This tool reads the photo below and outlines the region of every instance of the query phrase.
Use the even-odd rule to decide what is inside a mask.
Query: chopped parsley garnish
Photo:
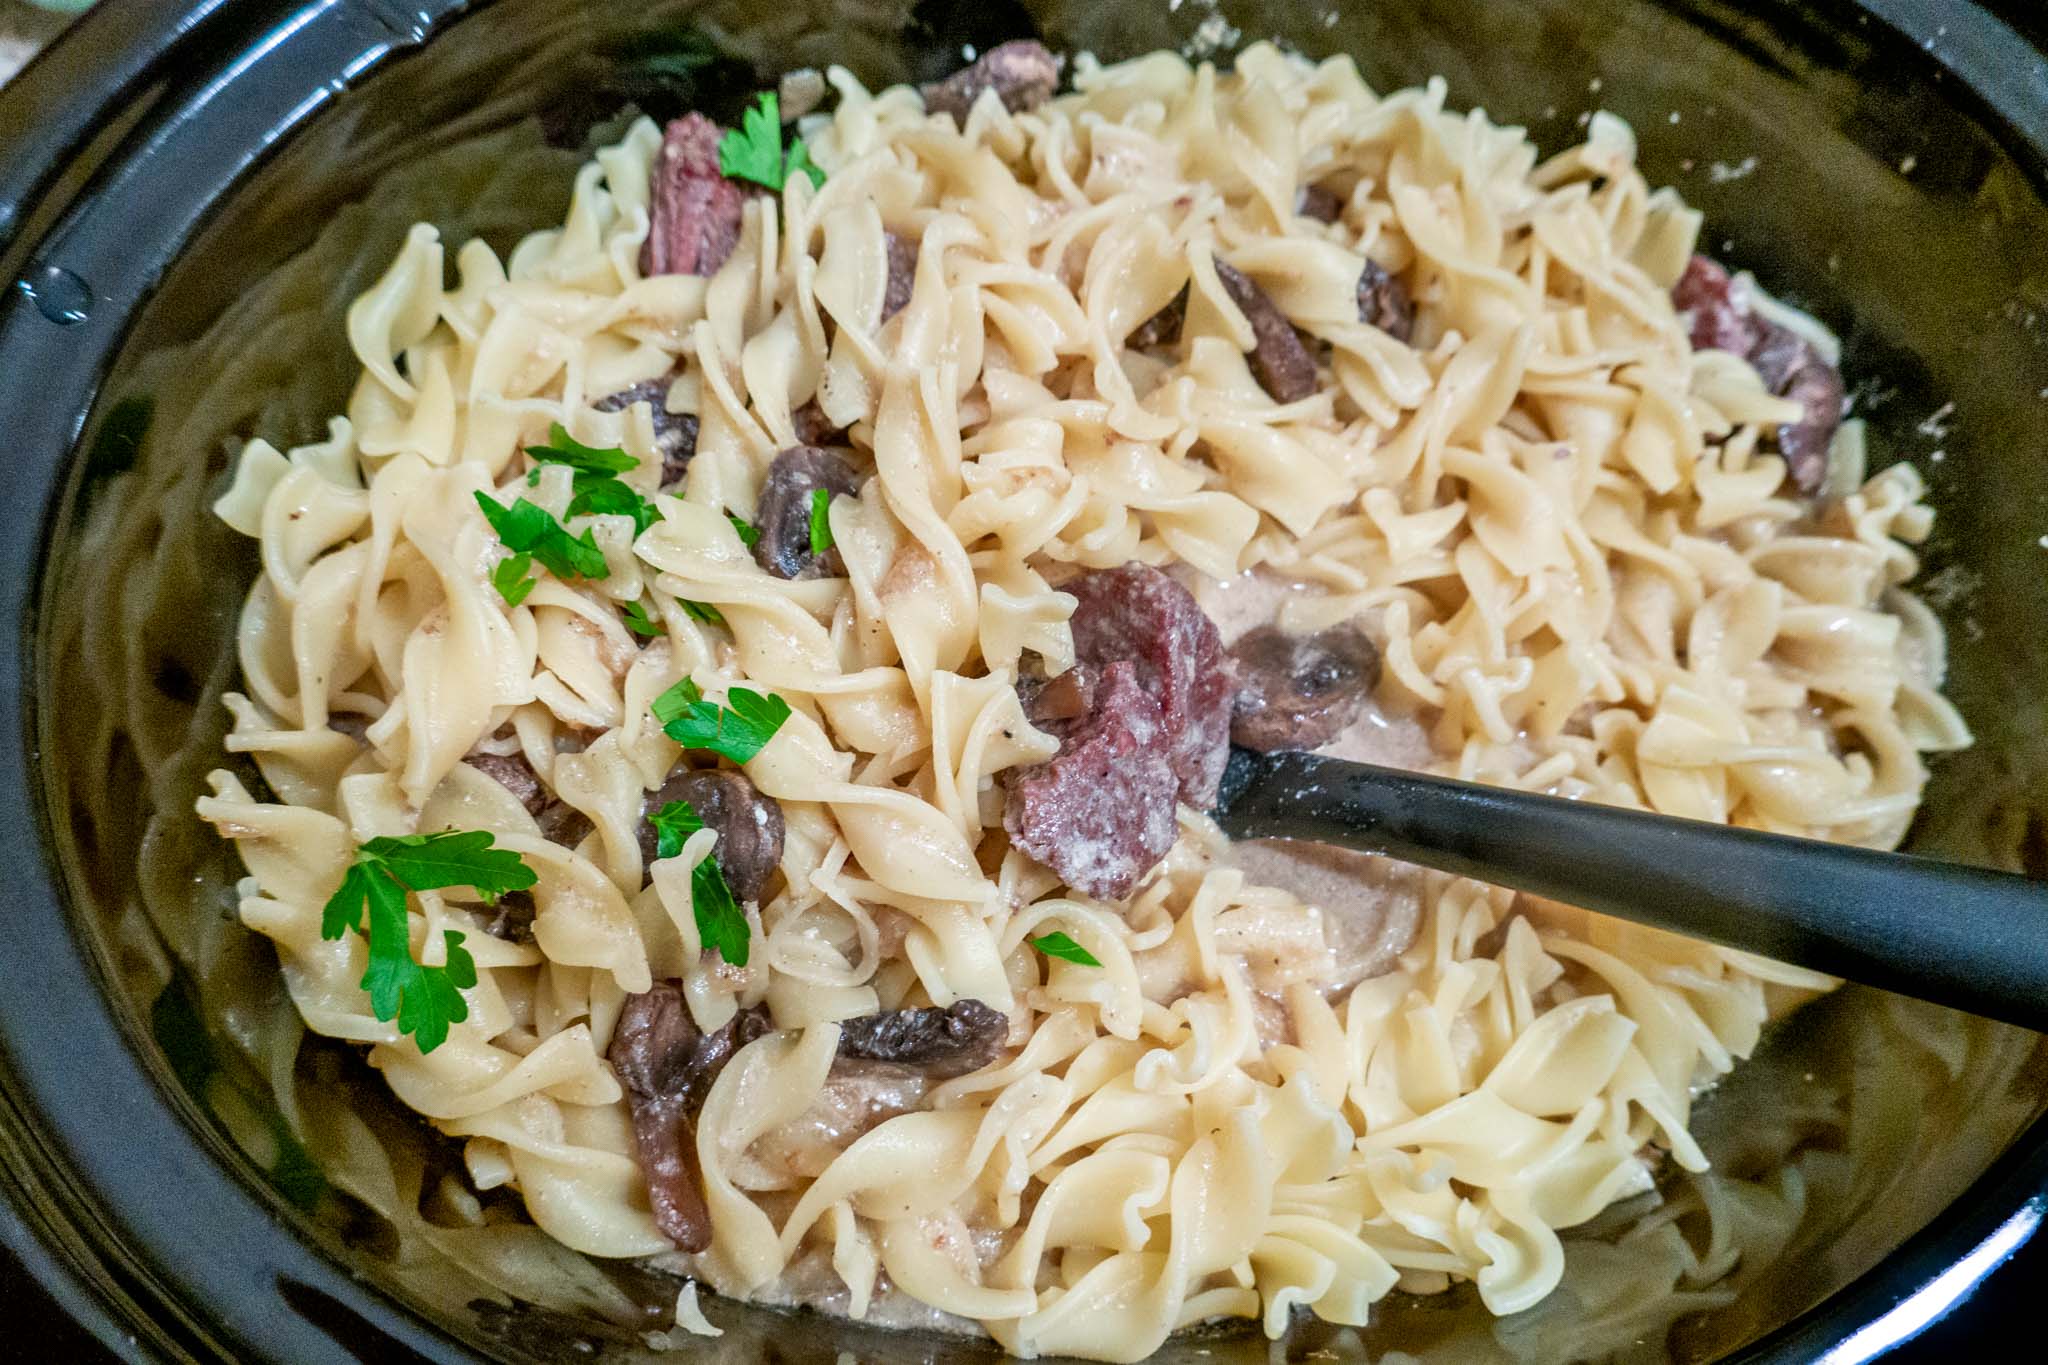
[[[819,488],[812,491],[809,521],[809,542],[812,555],[822,555],[833,547],[834,541],[827,514],[832,497],[828,489]]]
[[[530,554],[522,552],[513,554],[493,568],[491,580],[508,606],[517,606],[529,595],[538,580],[528,575],[533,562]]]
[[[678,857],[686,838],[704,827],[690,802],[678,800],[669,802],[648,817],[657,834],[657,856],[661,858]]]
[[[759,539],[759,530],[749,522],[733,513],[727,511],[726,516],[743,545],[752,548]]]
[[[463,933],[445,931],[446,966],[426,967],[412,958],[406,892],[471,886],[489,903],[505,892],[534,887],[538,878],[514,851],[493,848],[493,836],[488,831],[452,831],[444,833],[373,838],[360,846],[338,889],[323,906],[322,937],[334,941],[353,929],[367,938],[368,966],[360,985],[369,994],[376,1019],[397,1021],[401,1034],[412,1034],[422,1054],[432,1051],[446,1040],[451,1024],[467,1019],[468,1008],[459,991],[477,984],[474,959],[462,945]]]
[[[729,689],[726,706],[706,700],[693,680],[685,677],[654,699],[651,710],[670,738],[686,748],[711,750],[741,765],[755,757],[792,713],[789,704],[778,696],[739,687]]]
[[[567,465],[578,472],[605,475],[621,473],[637,467],[639,461],[618,448],[600,449],[583,444],[571,437],[560,423],[551,425],[549,441],[546,445],[527,447],[525,452],[538,463]]]
[[[750,929],[733,896],[715,856],[707,855],[691,870],[691,894],[693,915],[704,949],[716,949],[724,961],[734,966],[747,966],[750,949]],[[678,857],[688,836],[705,827],[689,801],[669,801],[649,818],[657,833],[657,857],[664,858]]]
[[[743,114],[740,128],[726,132],[719,144],[719,167],[722,175],[751,181],[780,192],[789,173],[801,172],[809,176],[815,188],[823,183],[825,173],[810,160],[808,150],[800,139],[793,140],[785,159],[778,97],[775,92],[763,92]]]
[[[636,537],[660,519],[657,509],[637,490],[616,476],[637,467],[640,462],[619,448],[595,448],[574,440],[558,422],[552,426],[548,445],[527,447],[525,452],[539,464],[557,464],[572,468],[572,498],[566,511],[569,516],[597,514],[627,515],[634,519]],[[528,486],[537,484],[542,472],[538,467],[528,473]]]
[[[580,537],[572,536],[548,511],[521,497],[507,508],[480,490],[473,496],[501,542],[516,554],[527,554],[562,580],[577,576],[594,579],[606,577],[609,571],[605,557],[587,528]]]
[[[716,626],[724,626],[726,622],[722,614],[715,606],[685,599],[678,599],[681,607],[687,615],[703,623]]]
[[[626,603],[622,608],[625,624],[632,633],[649,638],[662,636],[665,629],[660,620],[651,614],[644,599]]]
[[[1056,931],[1029,940],[1036,949],[1047,956],[1090,967],[1099,967],[1103,965],[1092,954],[1064,932]]]

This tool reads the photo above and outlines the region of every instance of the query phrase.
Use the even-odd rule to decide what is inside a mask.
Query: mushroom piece
[[[771,575],[788,580],[841,576],[844,571],[843,561],[835,548],[814,554],[811,541],[812,494],[821,489],[835,496],[856,496],[864,480],[842,457],[818,446],[799,445],[780,452],[771,464],[758,501],[755,521],[760,533],[753,552],[758,563]]]
[[[1289,320],[1257,285],[1241,272],[1219,259],[1214,262],[1218,279],[1253,329],[1255,345],[1247,360],[1254,377],[1276,403],[1293,403],[1311,396],[1316,386],[1316,364]]]
[[[656,448],[662,456],[660,487],[666,488],[682,480],[694,455],[699,432],[699,419],[695,414],[670,412],[666,403],[671,381],[666,376],[645,381],[600,399],[592,405],[597,411],[620,412],[637,402],[647,402],[650,406]]]
[[[773,1030],[765,1009],[744,1010],[709,1036],[697,1029],[676,983],[662,983],[626,999],[606,1055],[627,1093],[638,1163],[648,1184],[655,1226],[685,1251],[701,1252],[710,1246],[712,1231],[696,1148],[696,1117],[718,1073],[740,1048]]]
[[[744,773],[728,769],[686,769],[672,774],[644,803],[649,814],[674,801],[687,801],[703,824],[719,835],[713,853],[731,891],[739,900],[758,902],[766,885],[780,865],[786,825],[778,802],[758,791]],[[654,861],[658,852],[657,833],[651,821],[643,818],[638,831],[644,865]]]
[[[562,846],[573,848],[589,834],[592,828],[591,822],[581,811],[555,797],[543,783],[527,759],[521,754],[502,755],[475,754],[465,760],[468,764],[496,780],[517,798],[539,826],[543,837]]]
[[[1059,82],[1059,60],[1045,46],[1033,39],[1008,41],[988,50],[971,64],[939,82],[922,87],[927,112],[948,114],[963,128],[969,112],[984,91],[994,89],[1004,108],[1013,113],[1037,107],[1052,95]]]
[[[1356,292],[1359,318],[1404,343],[1411,339],[1414,319],[1414,305],[1408,289],[1398,278],[1377,262],[1368,259],[1361,273]]]
[[[1344,625],[1305,636],[1293,635],[1271,625],[1248,632],[1230,650],[1238,687],[1231,729],[1232,742],[1242,747],[1262,751],[1314,749],[1330,742],[1361,714],[1379,674],[1380,658],[1371,640],[1355,628]]]
[[[999,1056],[1009,1031],[1007,1016],[977,1000],[961,999],[949,1006],[890,1010],[842,1022],[838,1057],[914,1068],[935,1079],[946,1079],[982,1069]]]

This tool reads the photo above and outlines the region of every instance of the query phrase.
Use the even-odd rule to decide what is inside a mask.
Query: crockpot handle
[[[1975,867],[1475,784],[1304,753],[1257,754],[1233,749],[1216,819],[1231,837],[1279,837],[1311,840],[1401,859],[2036,1029],[2048,1030],[2048,883]]]

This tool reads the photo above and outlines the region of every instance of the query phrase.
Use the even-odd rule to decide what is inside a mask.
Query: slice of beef
[[[664,377],[648,380],[598,400],[593,406],[599,411],[611,412],[622,411],[639,401],[650,404],[656,447],[663,459],[660,487],[666,488],[681,481],[695,452],[699,431],[699,419],[695,414],[670,412],[665,405],[671,380]]]
[[[757,902],[780,863],[786,826],[779,803],[758,791],[744,773],[735,770],[685,769],[673,773],[645,802],[645,811],[650,814],[675,801],[687,801],[703,824],[719,835],[713,853],[731,891],[739,900]],[[651,820],[643,818],[638,829],[643,864],[651,864],[658,855],[658,836]]]
[[[1175,297],[1130,333],[1125,343],[1130,348],[1143,350],[1177,345],[1184,325],[1189,293],[1188,287],[1184,285]]]
[[[880,320],[886,322],[910,301],[919,255],[919,244],[917,240],[899,235],[893,232],[885,232],[888,273]]]
[[[1060,62],[1043,44],[1027,39],[1006,42],[982,54],[976,61],[942,81],[922,87],[927,111],[949,115],[963,128],[970,110],[984,91],[993,89],[1005,108],[1014,114],[1043,104],[1059,85]]]
[[[842,1022],[838,1057],[914,1068],[935,1079],[951,1078],[981,1069],[998,1058],[1008,1037],[1008,1019],[1004,1014],[974,999],[961,999],[950,1006],[890,1010]]]
[[[1057,873],[1068,886],[1102,899],[1119,899],[1129,894],[1142,876],[1160,861],[1176,837],[1175,801],[1182,785],[1168,758],[1159,703],[1139,682],[1137,665],[1122,659],[1103,668],[1088,717],[1047,727],[1062,738],[1061,751],[1050,761],[1010,772],[1003,821],[1016,847]]]
[[[1203,810],[1213,805],[1226,756],[1233,693],[1218,631],[1185,587],[1159,569],[1133,563],[1115,569],[1093,571],[1059,586],[1079,600],[1070,624],[1079,661],[1099,669],[1122,659],[1134,663],[1140,685],[1157,703],[1161,716],[1163,753],[1179,783],[1179,798]]]
[[[1405,344],[1412,338],[1414,306],[1407,287],[1380,263],[1367,259],[1357,286],[1358,317]]]
[[[1304,185],[1298,192],[1296,207],[1297,215],[1327,224],[1336,222],[1342,214],[1343,200],[1336,192],[1319,184]]]
[[[780,452],[771,463],[758,500],[755,522],[760,534],[753,548],[756,561],[771,575],[788,580],[843,576],[845,566],[835,546],[818,555],[811,550],[811,520],[814,492],[822,489],[835,496],[857,496],[864,479],[839,455],[817,446],[801,445]]]
[[[1815,494],[1827,481],[1829,445],[1841,422],[1846,391],[1841,376],[1803,336],[1758,314],[1721,265],[1704,256],[1694,255],[1672,291],[1672,302],[1686,322],[1695,349],[1719,349],[1748,359],[1771,394],[1801,404],[1802,418],[1779,427],[1772,438],[1796,488],[1805,495]]]
[[[650,188],[650,229],[641,253],[640,268],[643,278],[664,274],[713,275],[729,256],[740,236],[745,191],[720,173],[718,147],[724,133],[718,125],[694,111],[670,123],[653,167]]]
[[[606,1055],[626,1092],[633,1124],[637,1159],[648,1186],[656,1227],[685,1251],[701,1252],[710,1246],[712,1231],[696,1149],[696,1118],[715,1078],[737,1050],[773,1030],[765,1009],[746,1009],[713,1034],[705,1035],[694,1025],[677,984],[661,982],[648,991],[627,997]]]
[[[519,944],[533,943],[533,924],[537,911],[536,903],[530,891],[516,890],[502,894],[498,899],[492,917],[484,926],[486,932],[502,940]]]
[[[1263,389],[1278,403],[1292,403],[1311,396],[1316,386],[1316,364],[1294,327],[1258,286],[1241,272],[1219,259],[1214,262],[1219,281],[1252,327],[1256,343],[1248,359],[1251,371]]]
[[[1362,713],[1379,673],[1380,657],[1371,639],[1347,625],[1304,636],[1290,634],[1272,625],[1249,631],[1230,650],[1237,688],[1230,736],[1235,745],[1261,751],[1313,749],[1330,742]]]

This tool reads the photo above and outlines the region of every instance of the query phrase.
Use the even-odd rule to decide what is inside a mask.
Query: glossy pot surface
[[[645,1357],[674,1300],[673,1285],[536,1246],[517,1265],[478,1254],[438,1212],[457,1155],[409,1120],[346,1049],[303,1041],[268,948],[233,919],[234,861],[189,812],[225,725],[235,615],[255,569],[251,550],[207,513],[236,440],[259,431],[281,446],[316,438],[354,380],[342,314],[418,218],[499,248],[562,217],[574,170],[628,109],[723,116],[786,68],[843,63],[870,85],[942,75],[963,51],[1028,33],[1111,60],[1163,47],[1220,52],[1266,37],[1316,56],[1349,51],[1376,89],[1444,76],[1452,101],[1528,127],[1545,152],[1570,145],[1595,107],[1632,122],[1650,182],[1673,184],[1707,214],[1707,247],[1835,327],[1877,460],[1918,460],[1940,515],[1924,583],[1952,633],[1951,693],[1980,742],[1937,763],[1912,850],[2048,874],[2048,637],[2040,629],[2048,551],[2048,67],[2036,46],[1975,5],[1934,0],[1440,0],[1060,3],[797,0],[776,4],[521,0],[107,0],[0,98],[1,413],[18,511],[0,531],[0,607],[17,632],[0,659],[9,940],[0,960],[0,1233],[68,1307],[111,1340],[170,1357],[294,1360]],[[1487,1362],[1867,1358],[1941,1309],[2035,1230],[2048,1186],[2048,1050],[2039,1036],[1852,987],[1794,1016],[1700,1108],[1694,1128],[1716,1166],[1571,1233],[1564,1288],[1536,1310],[1495,1322],[1469,1293],[1389,1299],[1365,1333],[1299,1330],[1285,1353]],[[881,1361],[990,1359],[989,1346],[713,1303],[727,1336],[688,1347],[697,1356]],[[1161,1358],[1266,1360],[1267,1343],[1236,1329],[1175,1340]]]

